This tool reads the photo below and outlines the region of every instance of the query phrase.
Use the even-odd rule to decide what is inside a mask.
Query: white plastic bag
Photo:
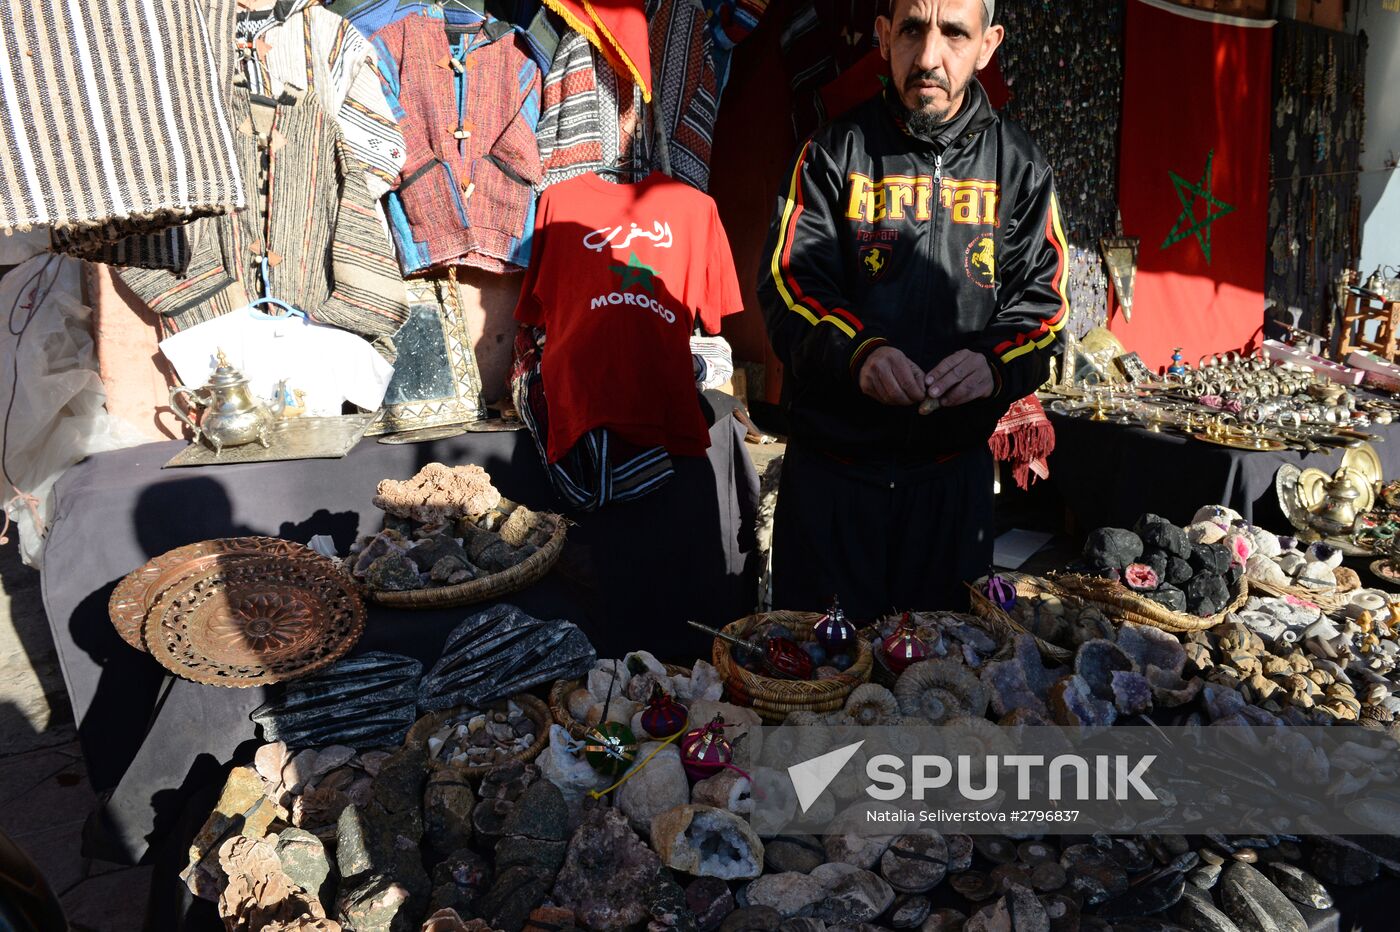
[[[105,391],[97,370],[97,361],[89,325],[91,310],[80,302],[81,262],[53,255],[40,255],[27,260],[0,279],[0,313],[8,325],[0,334],[0,485],[6,513],[19,533],[19,547],[24,563],[40,568],[44,531],[51,506],[51,489],[65,470],[89,454],[141,444],[149,441],[138,429],[107,413]]]

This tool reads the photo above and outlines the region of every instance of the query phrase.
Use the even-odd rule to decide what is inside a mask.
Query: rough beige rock
[[[267,840],[236,836],[225,841],[218,850],[218,863],[228,880],[219,897],[218,910],[228,932],[264,932],[269,929],[287,932],[342,932],[340,924],[328,918],[318,898],[291,881],[283,871],[274,846]]]
[[[256,839],[263,837],[278,812],[276,805],[265,795],[265,783],[253,767],[236,767],[231,771],[216,805],[190,847],[188,864],[181,877],[195,896],[217,902],[226,882],[225,874],[219,864],[219,848],[231,836],[241,835]]]
[[[428,463],[410,481],[383,480],[378,484],[373,501],[374,505],[389,514],[431,524],[450,522],[463,517],[471,518],[485,514],[500,505],[501,497],[484,469],[474,464],[452,467],[439,463]]]

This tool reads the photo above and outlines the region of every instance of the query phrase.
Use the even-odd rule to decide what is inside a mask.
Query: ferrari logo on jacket
[[[935,178],[931,175],[892,175],[876,180],[854,171],[849,176],[850,186],[846,214],[848,219],[871,223],[887,220],[903,220],[928,221],[933,216],[931,212]],[[939,203],[949,214],[953,223],[998,226],[999,189],[995,181],[942,178],[938,180]]]
[[[966,256],[965,271],[971,281],[981,287],[992,288],[995,283],[995,241],[991,235],[983,235],[975,238],[969,245]]]
[[[868,279],[872,281],[877,280],[883,276],[888,266],[891,247],[887,244],[871,244],[861,248],[859,254],[860,264]]]

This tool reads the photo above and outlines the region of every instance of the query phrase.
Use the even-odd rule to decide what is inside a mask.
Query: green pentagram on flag
[[[1208,154],[1200,183],[1192,184],[1174,172],[1168,172],[1182,206],[1183,211],[1160,248],[1164,249],[1194,235],[1201,247],[1207,262],[1211,263],[1211,225],[1217,220],[1234,211],[1235,207],[1214,197],[1212,176],[1213,149]],[[1198,219],[1195,213],[1195,203],[1198,198],[1206,202],[1205,216]]]
[[[618,286],[620,290],[625,290],[634,284],[639,285],[649,293],[654,294],[654,284],[653,279],[656,273],[654,269],[643,264],[634,252],[630,254],[627,266],[614,265],[609,268],[621,276],[621,282]]]

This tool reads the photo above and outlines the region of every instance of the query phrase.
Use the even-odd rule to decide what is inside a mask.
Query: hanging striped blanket
[[[33,224],[52,224],[76,244],[112,242],[133,232],[156,229],[244,206],[244,196],[227,109],[225,67],[232,42],[232,2],[223,0],[104,0],[99,4],[35,0],[0,0],[0,229],[26,229]]]

